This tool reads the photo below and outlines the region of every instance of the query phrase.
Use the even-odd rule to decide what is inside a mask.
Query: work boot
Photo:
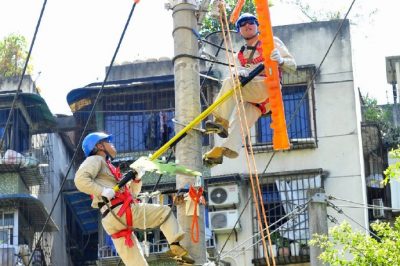
[[[215,133],[213,134],[217,134],[222,138],[227,138],[229,134],[228,131],[229,125],[229,121],[226,120],[222,118],[216,118],[215,121],[211,121],[209,120],[205,122],[205,127],[206,133],[210,134]]]
[[[190,264],[194,264],[195,261],[194,260],[189,254],[187,250],[179,244],[170,244],[170,250],[166,253],[171,257],[172,257],[177,260],[181,260],[180,259],[186,263]]]
[[[207,166],[211,167],[216,165],[218,164],[222,164],[223,160],[223,156],[233,159],[238,157],[238,153],[228,148],[224,147],[219,147],[217,146],[213,148],[208,152],[203,155],[203,163]]]

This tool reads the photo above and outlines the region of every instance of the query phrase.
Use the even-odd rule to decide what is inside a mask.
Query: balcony
[[[165,252],[169,250],[169,246],[166,240],[162,240],[155,243],[149,243],[149,257],[146,257],[147,261],[150,262],[155,261],[164,263],[161,265],[176,265],[175,261],[166,255]],[[109,265],[111,266],[118,265],[120,259],[113,245],[112,244],[106,245],[99,247],[98,251],[99,265]],[[207,250],[210,254],[210,252],[214,252],[215,246],[215,236],[213,235],[211,239],[209,239],[206,243]],[[144,250],[143,244],[141,241],[142,249]]]

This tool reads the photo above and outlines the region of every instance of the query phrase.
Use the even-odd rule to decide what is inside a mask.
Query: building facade
[[[0,128],[2,140],[0,166],[0,264],[5,266],[22,265],[28,265],[29,259],[35,265],[50,265],[51,259],[54,233],[58,231],[58,227],[52,218],[48,218],[49,212],[41,197],[46,194],[53,193],[53,148],[49,139],[49,135],[56,126],[56,121],[42,98],[36,92],[34,84],[29,76],[25,76],[18,97],[16,97],[17,79],[1,79],[0,104]]]
[[[341,207],[342,213],[338,213],[338,199],[346,200],[363,204],[371,203],[372,199],[385,197],[384,191],[369,188],[368,175],[380,172],[380,168],[370,169],[367,176],[366,162],[374,159],[366,159],[367,142],[363,141],[358,93],[354,90],[349,22],[345,21],[321,68],[319,66],[342,21],[331,21],[274,27],[274,32],[286,45],[294,56],[299,67],[295,74],[284,74],[282,91],[291,149],[284,152],[273,152],[272,147],[272,132],[269,126],[271,117],[263,116],[251,130],[251,136],[263,202],[254,203],[252,197],[252,176],[246,167],[246,155],[243,148],[237,160],[226,159],[222,165],[204,171],[207,204],[206,211],[206,226],[210,231],[207,237],[209,258],[216,259],[226,265],[265,265],[265,255],[261,246],[256,208],[260,207],[266,215],[274,247],[272,252],[278,264],[307,264],[310,260],[309,242],[310,236],[308,205],[310,201],[309,190],[322,189],[329,198],[328,217],[320,217],[330,226],[347,219],[358,230],[368,229],[371,216],[365,208],[358,209]],[[88,132],[102,130],[112,134],[119,154],[114,163],[126,170],[130,163],[153,152],[174,136],[174,128],[179,121],[174,121],[175,102],[173,68],[172,60],[160,59],[115,66],[111,71],[88,128]],[[88,118],[103,83],[93,83],[84,87],[73,90],[68,94],[67,99],[77,123],[76,142]],[[96,232],[94,212],[88,222],[98,240],[98,265],[116,265],[120,262],[110,239],[99,226]],[[147,233],[147,239],[150,243],[150,255],[147,260],[153,265],[168,265],[173,263],[164,257],[163,253],[167,248],[166,241],[158,230]],[[227,75],[227,67],[216,66],[207,74],[214,79],[202,78],[202,94],[209,104],[217,93],[220,85],[218,81]],[[79,228],[84,228],[88,217],[82,215],[90,210],[89,200],[72,186],[68,194],[73,195],[70,202],[72,212],[80,210],[83,214],[75,217],[82,222]],[[166,190],[175,188],[175,176],[146,175],[143,190],[150,191],[154,189]],[[204,151],[221,141],[218,137],[203,136]],[[205,45],[206,54],[216,55],[217,47]],[[221,42],[221,38],[217,32],[207,40],[217,44]],[[237,51],[242,44],[238,36],[234,35],[234,46]],[[163,197],[164,204],[171,204],[171,197]],[[137,232],[140,241],[144,241],[144,232]],[[76,162],[77,166],[83,160],[82,153]],[[206,72],[208,65],[202,65],[202,74]],[[222,55],[216,58],[222,62],[226,61]],[[203,110],[208,104],[203,100]]]

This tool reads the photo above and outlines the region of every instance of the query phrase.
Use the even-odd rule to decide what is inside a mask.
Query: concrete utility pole
[[[398,118],[399,118],[398,111],[398,105],[397,103],[398,93],[396,85],[398,86],[400,79],[400,56],[388,56],[390,57],[386,57],[386,66],[387,82],[392,85],[393,97],[393,111],[392,109],[393,117],[393,122],[395,127],[399,127]]]
[[[398,113],[397,96],[397,88],[395,83],[393,83],[393,87],[394,103],[393,107],[394,119],[395,120],[394,123],[395,127],[398,127]],[[397,84],[399,83],[400,77],[400,62],[398,61],[395,62],[395,67],[396,77],[395,79]]]
[[[171,0],[167,7],[173,10],[173,30],[175,59],[174,63],[175,87],[175,117],[180,123],[187,124],[201,113],[200,96],[200,90],[199,61],[189,56],[198,56],[198,41],[191,29],[197,30],[197,21],[196,14],[198,10],[196,0]],[[191,234],[192,216],[187,216],[184,204],[177,206],[177,214],[178,220],[183,229],[186,233],[185,239],[181,242],[189,251],[190,255],[194,258],[197,264],[202,264],[206,262],[205,225],[204,218],[204,206],[200,205],[199,228],[199,243],[193,243],[191,239]],[[202,166],[202,156],[201,152],[202,144],[201,134],[195,131],[190,131],[186,137],[179,142],[176,148],[176,157],[179,163],[194,170],[200,170]],[[177,175],[176,182],[177,189],[187,187],[195,182],[194,178],[180,175]],[[177,132],[184,127],[176,125]]]
[[[317,189],[308,189],[308,198],[311,198],[308,209],[309,213],[309,224],[310,238],[315,234],[323,234],[328,235],[327,214],[327,206],[325,192],[321,187]],[[320,247],[310,246],[310,265],[315,266],[319,266],[326,265],[322,261],[317,258],[323,251]]]

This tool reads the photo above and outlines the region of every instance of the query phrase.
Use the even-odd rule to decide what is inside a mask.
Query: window
[[[120,114],[105,115],[105,130],[114,136],[114,143],[118,151],[123,152],[154,150],[160,147],[174,136],[174,125],[172,121],[174,114],[172,110],[168,111],[140,112],[135,112],[131,114]]]
[[[3,244],[13,245],[13,236],[14,218],[14,213],[12,213],[0,212],[0,245]]]
[[[321,169],[311,169],[298,172],[289,172],[277,174],[270,174],[260,180],[264,207],[271,236],[271,240],[277,252],[277,261],[281,264],[298,263],[308,261],[307,245],[309,238],[308,213],[307,209],[308,205],[307,192],[310,188],[322,188]],[[256,259],[262,259],[264,255],[261,244],[257,244],[254,249]],[[253,208],[253,228],[255,234],[259,231],[255,205]]]
[[[29,126],[26,122],[24,118],[19,110],[15,110],[13,113],[13,118],[11,121],[10,125],[8,125],[8,129],[4,140],[6,148],[14,150],[18,152],[24,152],[29,150]],[[0,110],[0,137],[4,136],[4,132],[9,113],[11,113],[6,109],[4,110]]]
[[[278,189],[277,190],[276,184],[272,183],[271,184],[267,184],[262,187],[263,200],[266,213],[267,213],[268,221],[268,225],[272,225],[270,230],[274,230],[287,221],[287,219],[280,219],[285,216],[285,212]]]
[[[312,102],[309,91],[304,97],[304,93],[308,90],[306,85],[297,85],[293,86],[289,86],[283,87],[282,91],[288,135],[292,144],[298,144],[310,141],[314,138],[313,134],[314,130],[313,130]],[[256,138],[258,144],[271,144],[272,140],[273,132],[270,126],[271,120],[271,116],[267,115],[262,117],[258,120]],[[301,101],[303,95],[304,99]]]

